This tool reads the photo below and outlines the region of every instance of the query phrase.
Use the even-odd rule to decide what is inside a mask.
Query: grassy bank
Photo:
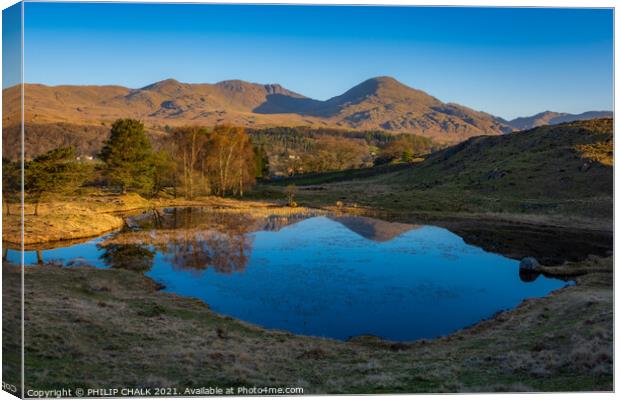
[[[116,195],[95,193],[76,198],[60,200],[40,204],[38,215],[34,215],[34,205],[26,204],[25,211],[24,242],[25,246],[35,246],[42,243],[66,240],[73,240],[93,237],[122,227],[125,222],[121,215],[125,213],[147,209],[165,207],[185,207],[192,206],[209,207],[236,212],[241,211],[255,216],[282,215],[307,211],[304,207],[289,208],[272,202],[258,201],[245,201],[217,197],[213,196],[197,198],[193,200],[166,198],[159,198],[148,200],[136,194]],[[4,215],[2,237],[4,242],[17,245],[21,242],[20,222],[17,205],[12,205],[13,215]]]
[[[25,204],[24,211],[24,244],[29,245],[46,242],[79,239],[95,236],[122,227],[125,222],[116,213],[149,207],[149,202],[138,195],[132,194],[118,196],[94,193],[87,196],[41,203],[39,206],[38,215],[34,215],[34,204]],[[19,244],[21,240],[21,231],[20,218],[18,205],[11,205],[12,215],[3,215],[3,230],[2,235],[3,241],[13,244]]]
[[[567,265],[566,274],[578,269],[577,285],[561,289],[544,298],[524,301],[516,310],[501,313],[472,327],[435,340],[406,343],[387,342],[374,337],[359,337],[346,342],[293,335],[284,332],[270,331],[215,314],[201,301],[160,292],[154,282],[140,274],[123,270],[99,270],[87,267],[63,268],[44,266],[26,268],[26,388],[95,387],[176,387],[181,394],[187,388],[206,386],[286,386],[303,387],[306,393],[369,393],[390,392],[612,390],[612,259],[608,258]],[[9,364],[16,359],[9,350],[18,348],[19,335],[5,337],[5,381],[12,381],[17,370]],[[8,285],[3,292],[4,313],[18,308],[18,285]],[[6,265],[3,271],[4,282],[19,281],[19,268]],[[19,319],[5,319],[5,331],[10,332]],[[555,268],[555,275],[561,275],[563,270]]]

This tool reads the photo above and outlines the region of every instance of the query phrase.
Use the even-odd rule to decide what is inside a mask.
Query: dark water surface
[[[282,329],[295,333],[343,339],[356,335],[371,334],[394,340],[410,340],[435,337],[450,333],[489,317],[498,311],[515,307],[524,299],[543,296],[567,283],[543,277],[519,277],[518,261],[467,244],[458,236],[444,228],[393,223],[364,217],[295,215],[280,217],[251,218],[247,215],[193,208],[151,211],[130,219],[131,228],[82,243],[46,250],[25,252],[26,264],[34,264],[39,260],[60,262],[65,265],[91,265],[102,268],[123,268],[142,273],[165,285],[165,291],[202,299],[215,311],[268,328]],[[9,250],[7,256],[10,261],[19,262],[19,252]]]

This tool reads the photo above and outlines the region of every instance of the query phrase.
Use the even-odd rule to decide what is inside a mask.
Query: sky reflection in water
[[[234,220],[230,226],[211,229],[182,220],[180,226],[191,226],[190,229],[179,228],[179,224],[154,226],[141,224],[141,230],[129,234],[109,235],[83,243],[41,252],[45,261],[59,260],[66,264],[86,264],[104,268],[111,266],[131,269],[141,272],[166,286],[165,291],[203,299],[214,311],[269,328],[283,329],[295,333],[345,339],[354,335],[371,334],[394,340],[410,340],[435,337],[450,333],[493,315],[497,311],[514,307],[526,298],[543,296],[553,290],[564,286],[565,282],[540,276],[530,283],[519,278],[518,262],[467,244],[458,236],[441,227],[394,224],[369,218],[319,216],[300,220],[267,222],[258,225]],[[31,251],[25,254],[26,263],[37,263],[37,252]],[[8,259],[17,263],[19,253],[9,250]]]

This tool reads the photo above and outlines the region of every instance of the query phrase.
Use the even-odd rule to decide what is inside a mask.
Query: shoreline
[[[343,340],[301,335],[279,330],[271,330],[214,312],[205,301],[162,291],[157,282],[141,273],[111,268],[36,266],[26,268],[27,306],[37,318],[31,318],[27,346],[33,387],[48,387],[57,381],[81,383],[103,376],[113,376],[115,382],[129,386],[145,382],[164,386],[188,387],[187,379],[197,383],[214,382],[218,384],[295,386],[301,380],[308,393],[379,393],[390,387],[399,392],[445,392],[550,390],[559,387],[581,390],[611,390],[613,383],[609,370],[612,364],[609,329],[613,314],[609,314],[612,296],[613,258],[589,257],[584,260],[555,266],[543,265],[538,272],[546,276],[574,280],[576,285],[568,285],[539,298],[526,299],[515,307],[444,336],[412,341],[392,341],[373,336],[358,336]],[[209,198],[191,202],[158,200],[131,212],[162,207],[213,207],[223,211],[249,212],[255,215],[289,214],[303,212],[335,212],[374,217],[366,209],[355,207],[292,208],[276,203]],[[38,375],[41,369],[50,370],[50,358],[57,344],[74,355],[69,369]],[[470,217],[448,219],[442,214],[444,226],[461,229],[475,225],[502,225],[497,219],[484,221]],[[19,267],[5,264],[3,271],[6,283],[19,277]],[[122,375],[109,369],[115,359],[129,353]],[[163,355],[159,349],[165,349],[163,365],[175,365],[171,372],[147,361]],[[126,212],[107,205],[106,211],[89,209],[93,216]],[[14,290],[10,285],[3,303],[10,307]],[[49,335],[45,333],[71,331],[73,343],[60,334]],[[512,221],[507,224],[533,226],[544,230],[550,227]],[[132,343],[150,343],[133,353]],[[177,354],[183,354],[188,365],[178,365]],[[589,354],[575,356],[585,345]],[[380,369],[363,367],[368,365],[381,365]],[[70,312],[56,313],[59,306]],[[178,343],[192,343],[189,349]],[[590,371],[592,365],[600,365],[596,371]]]
[[[592,357],[602,357],[611,368],[611,338],[605,332],[613,317],[607,310],[613,297],[611,288],[613,267],[611,259],[590,258],[588,262],[572,264],[555,272],[571,273],[576,269],[586,269],[585,274],[575,278],[576,284],[558,289],[541,298],[526,299],[515,307],[444,336],[412,341],[391,341],[372,336],[358,336],[345,340],[299,335],[280,330],[272,330],[215,312],[202,300],[161,291],[158,283],[144,274],[124,270],[75,267],[34,266],[26,269],[27,292],[46,294],[30,298],[27,305],[36,318],[30,318],[27,345],[28,362],[44,366],[53,347],[47,347],[48,341],[60,341],[59,346],[71,348],[85,341],[98,352],[88,370],[100,368],[108,362],[104,348],[130,346],[139,337],[152,344],[130,354],[129,358],[138,365],[160,353],[159,347],[179,346],[170,331],[193,343],[188,350],[196,350],[200,354],[187,353],[187,362],[191,365],[205,358],[222,370],[220,376],[222,383],[234,380],[242,367],[242,384],[257,385],[272,382],[288,386],[296,379],[304,379],[308,393],[345,393],[358,391],[359,380],[365,382],[365,392],[378,393],[383,385],[376,377],[375,369],[355,368],[352,378],[338,372],[342,365],[376,363],[386,368],[385,384],[395,384],[399,391],[488,391],[490,383],[514,390],[553,390],[554,385],[570,382],[576,368],[590,379],[571,383],[571,387],[584,390],[610,390],[613,378],[607,372],[595,371],[583,372],[589,367],[589,359],[564,364],[564,357],[590,341]],[[168,374],[166,369],[154,367],[143,373],[130,368],[130,377],[117,377],[121,385],[149,381],[144,374],[155,374],[157,383],[166,382],[181,388],[186,373],[198,375],[192,379],[198,384],[209,376],[197,370]],[[91,353],[80,353],[62,382],[78,382],[86,377],[79,370],[90,363]],[[43,375],[29,377],[34,387],[48,386],[54,378]],[[4,266],[3,273],[8,282],[19,277],[19,266]],[[418,378],[410,382],[406,371],[410,371],[412,362],[426,371],[413,374]],[[65,329],[77,329],[70,340],[77,340],[76,344],[60,337]],[[300,358],[306,363],[302,371],[290,369]],[[521,387],[510,384],[513,373],[520,377]],[[250,365],[259,365],[258,374],[246,373]],[[174,363],[175,353],[170,351],[164,364]],[[57,315],[55,310],[60,305],[71,312]],[[10,307],[11,297],[6,292],[5,305]],[[430,382],[420,377],[442,376]],[[548,361],[550,353],[561,361]],[[122,335],[131,335],[134,339],[124,340]],[[513,363],[517,369],[506,373]],[[37,369],[29,366],[31,373],[36,375]],[[52,330],[61,335],[45,335]],[[318,376],[323,376],[324,383],[319,384]],[[552,362],[548,367],[539,362]],[[480,356],[487,360],[480,365]]]
[[[302,206],[293,208],[273,202],[250,200],[241,200],[213,197],[202,198],[194,200],[170,199],[163,199],[147,200],[135,195],[126,196],[110,196],[109,202],[120,202],[119,207],[109,206],[101,207],[92,203],[92,198],[86,198],[76,202],[58,202],[48,208],[47,212],[38,216],[26,214],[24,226],[24,243],[25,247],[77,240],[85,240],[95,238],[123,227],[126,222],[119,214],[132,214],[156,208],[179,207],[212,207],[219,210],[227,210],[233,212],[245,212],[252,215],[300,213],[314,209]],[[19,215],[4,215],[2,238],[3,243],[21,246],[21,233],[19,229]],[[138,200],[139,206],[132,204],[127,206],[122,202],[128,198],[132,201]],[[70,211],[64,211],[65,206]],[[53,212],[59,209],[63,211]]]
[[[532,214],[499,213],[445,212],[415,211],[407,212],[397,212],[366,207],[336,206],[324,204],[313,204],[291,208],[277,201],[207,197],[193,200],[171,199],[162,199],[146,200],[135,195],[109,196],[109,204],[102,208],[100,204],[93,205],[93,199],[88,197],[75,202],[58,202],[48,208],[47,213],[37,216],[25,214],[24,245],[32,247],[58,242],[91,239],[121,228],[125,225],[125,220],[117,214],[134,213],[155,208],[178,207],[212,207],[225,210],[244,212],[255,215],[270,213],[275,214],[295,211],[314,210],[318,212],[330,212],[378,218],[393,222],[410,223],[425,223],[457,230],[461,227],[481,223],[489,225],[511,225],[551,230],[613,234],[613,225],[598,219],[577,218]],[[2,241],[11,245],[22,245],[18,222],[20,217],[16,215],[4,216]],[[64,211],[54,212],[59,209]]]

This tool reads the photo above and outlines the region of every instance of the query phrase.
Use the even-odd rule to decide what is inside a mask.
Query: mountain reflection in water
[[[155,209],[127,219],[130,230],[112,237],[97,245],[105,252],[100,258],[112,268],[121,268],[144,272],[150,270],[155,253],[165,254],[165,259],[176,268],[202,270],[210,267],[220,273],[231,273],[245,270],[251,250],[251,238],[248,233],[258,231],[278,231],[284,227],[314,216],[314,214],[269,215],[261,218],[252,218],[248,214],[195,208],[170,208],[166,209]],[[367,217],[346,215],[333,215],[328,217],[364,238],[378,242],[385,242],[413,229],[420,229],[419,225],[390,222]]]

